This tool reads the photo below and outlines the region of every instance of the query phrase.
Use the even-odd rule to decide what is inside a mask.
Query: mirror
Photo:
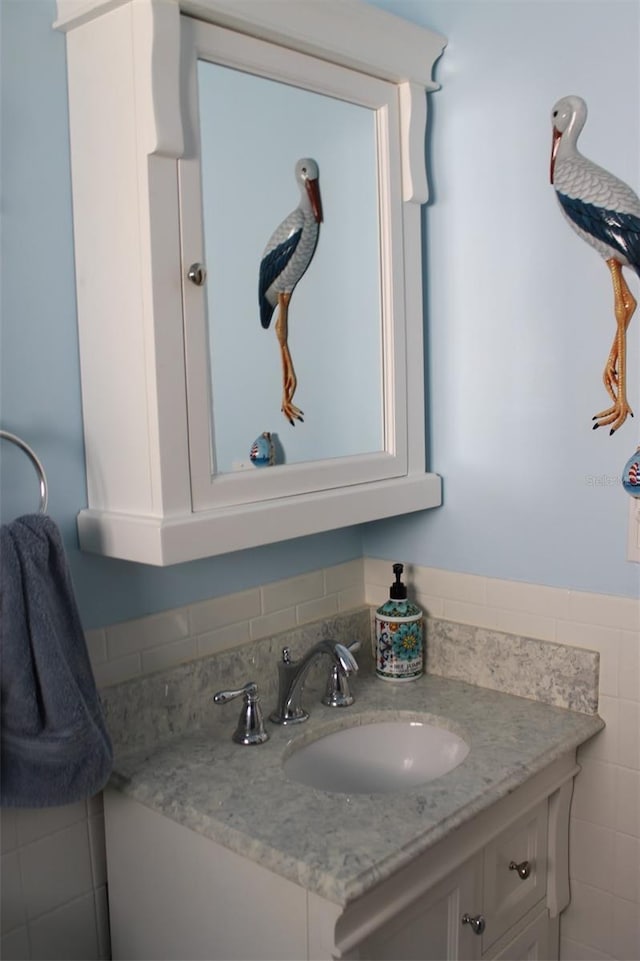
[[[227,473],[247,463],[251,442],[265,430],[277,435],[277,463],[299,463],[373,452],[383,449],[382,347],[376,114],[372,109],[200,59],[197,63],[204,243],[207,268],[206,299],[211,380],[213,466],[216,473]],[[258,300],[258,272],[265,245],[277,225],[299,204],[300,194],[293,170],[300,157],[313,157],[318,165],[323,218],[312,262],[293,292],[288,313],[288,341],[297,380],[294,403],[303,410],[303,421],[292,426],[281,412],[282,382],[280,353],[275,328],[278,306],[267,330],[261,327]]]
[[[406,472],[404,354],[404,289],[392,276],[403,258],[400,186],[400,142],[397,88],[392,84],[252,38],[183,18],[182,31],[184,116],[189,118],[180,168],[183,262],[206,264],[206,283],[185,289],[185,329],[193,499],[195,509],[245,503],[401,475]],[[281,305],[277,303],[268,329],[262,328],[259,301],[260,265],[273,232],[301,201],[303,192],[294,172],[299,158],[312,158],[317,166],[323,217],[310,263],[291,294],[288,312],[288,343],[297,382],[293,403],[303,412],[301,421],[283,414],[283,364],[276,330]],[[264,432],[273,435],[276,468],[256,471],[250,456],[251,446]]]

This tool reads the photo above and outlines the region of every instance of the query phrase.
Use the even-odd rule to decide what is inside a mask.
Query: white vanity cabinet
[[[440,477],[425,470],[421,210],[428,197],[424,147],[428,91],[438,89],[430,74],[444,46],[444,38],[358,0],[60,0],[56,27],[66,32],[75,255],[88,503],[77,519],[81,547],[107,555],[157,565],[172,564],[435,506],[441,502]],[[320,352],[313,340],[298,348],[297,359],[310,369],[300,380],[296,402],[305,408],[303,385],[316,392],[303,422],[291,427],[280,412],[280,389],[269,406],[251,392],[263,367],[273,370],[276,389],[281,375],[274,331],[261,330],[257,298],[258,266],[267,235],[298,201],[292,170],[302,146],[284,147],[290,124],[283,109],[256,145],[248,138],[260,115],[231,114],[230,127],[209,115],[208,143],[228,145],[227,174],[203,158],[204,64],[261,82],[250,101],[285,89],[320,100],[328,131],[312,149],[320,157],[325,216],[314,262],[291,300],[290,337],[327,327]],[[246,197],[276,150],[282,149],[287,193],[268,216]],[[212,185],[220,195],[238,206],[235,239],[216,236],[216,215],[206,218],[203,198]],[[264,430],[276,432],[285,455],[273,468],[256,470],[248,459],[252,442]],[[348,167],[351,155],[367,168],[371,202],[351,211],[352,185],[365,180]],[[359,155],[343,137],[362,125],[370,134]],[[311,451],[291,457],[291,448],[316,429]],[[277,188],[271,171],[256,197],[266,203]],[[220,447],[223,431],[230,431],[235,454],[224,460]],[[227,279],[232,291],[228,307],[215,298]],[[350,438],[325,448],[324,442],[349,426]],[[258,244],[246,265],[239,257],[245,241]],[[373,405],[378,412],[369,438],[363,420]],[[373,232],[373,262],[359,259]],[[315,282],[321,289],[303,308],[303,294]],[[245,408],[251,412],[250,429],[234,421]],[[332,139],[332,109],[341,116],[339,131]],[[364,306],[365,280],[376,302]],[[363,122],[351,125],[343,118],[346,109]],[[254,177],[239,171],[248,156]],[[369,225],[358,236],[358,220]],[[360,386],[349,396],[350,380]]]
[[[105,808],[113,960],[150,958],[265,959],[318,959],[345,958],[361,961],[415,959],[421,961],[452,959],[557,959],[559,914],[569,903],[568,860],[568,820],[576,757],[567,753],[494,804],[461,822],[458,827],[343,906],[335,903],[314,891],[214,842],[113,789],[106,791]]]

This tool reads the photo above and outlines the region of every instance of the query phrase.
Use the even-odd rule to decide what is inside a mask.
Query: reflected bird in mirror
[[[264,329],[269,327],[274,310],[279,307],[275,328],[281,352],[283,384],[281,411],[293,427],[295,420],[303,421],[303,412],[292,403],[297,384],[297,380],[288,345],[288,312],[291,296],[296,286],[305,273],[314,256],[322,220],[322,209],[318,180],[319,174],[317,162],[310,158],[301,158],[295,166],[295,175],[301,191],[300,203],[275,230],[265,248],[260,265],[259,284],[259,300],[261,324]]]
[[[622,267],[631,267],[640,277],[640,199],[630,186],[583,156],[577,149],[577,141],[586,121],[587,109],[585,101],[577,96],[567,96],[558,101],[551,112],[553,132],[550,177],[563,213],[574,231],[602,256],[610,270],[614,292],[616,332],[603,374],[603,382],[612,402],[611,406],[594,416],[594,428],[609,426],[612,435],[632,413],[626,397],[626,331],[637,304],[623,276]]]

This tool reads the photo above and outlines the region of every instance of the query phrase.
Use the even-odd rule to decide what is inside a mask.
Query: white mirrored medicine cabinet
[[[428,199],[425,142],[428,92],[437,89],[431,71],[446,42],[438,35],[359,0],[59,0],[56,27],[66,33],[76,278],[88,503],[77,518],[81,548],[105,555],[155,565],[174,564],[440,505],[441,478],[426,471],[421,230],[421,206]],[[276,334],[261,328],[258,301],[258,264],[269,233],[298,202],[293,166],[304,155],[317,159],[324,214],[314,261],[291,297],[289,325],[304,421],[292,426],[281,413],[281,379]],[[255,468],[248,457],[252,443],[263,431],[272,433],[279,453],[275,466]]]

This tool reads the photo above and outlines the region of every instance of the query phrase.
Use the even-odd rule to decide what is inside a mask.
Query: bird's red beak
[[[316,222],[321,223],[323,219],[322,205],[320,195],[318,179],[306,179],[305,185],[310,201]]]
[[[550,165],[550,183],[553,184],[554,180],[554,173],[557,151],[562,134],[554,126],[553,129],[552,145]]]

